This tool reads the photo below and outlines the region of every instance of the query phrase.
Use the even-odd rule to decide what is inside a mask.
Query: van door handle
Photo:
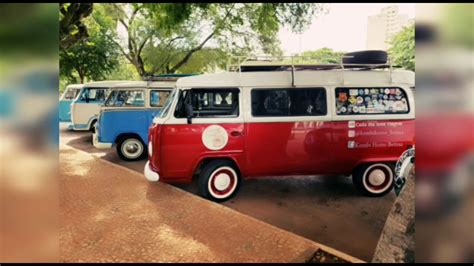
[[[242,136],[243,135],[242,132],[238,131],[232,131],[231,134],[231,136],[236,137]]]

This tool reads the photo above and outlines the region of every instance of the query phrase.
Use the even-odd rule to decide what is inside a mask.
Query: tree
[[[306,51],[300,54],[300,56],[304,57],[300,60],[306,61],[309,60],[309,61],[318,63],[323,64],[339,64],[344,53],[345,52],[336,52],[329,48],[321,48],[321,49],[310,51]]]
[[[115,70],[119,63],[119,53],[116,49],[115,45],[108,37],[109,32],[105,29],[98,27],[92,19],[87,21],[90,36],[84,40],[78,42],[66,49],[60,49],[60,72],[61,76],[66,77],[69,81],[77,83],[77,77],[81,83],[84,83],[85,79],[92,80],[98,80],[105,79],[108,74]]]
[[[389,48],[388,52],[390,56],[392,64],[400,66],[408,70],[415,71],[415,28],[414,24],[411,24],[393,36],[390,42],[391,47]]]
[[[64,49],[69,47],[78,42],[85,39],[89,36],[87,31],[87,27],[84,25],[83,20],[92,13],[93,7],[93,3],[59,3],[59,26],[60,48]]]
[[[301,32],[308,26],[314,15],[325,11],[324,6],[310,3],[206,3],[186,3],[172,4],[162,3],[156,4],[149,3],[145,4],[103,4],[104,13],[126,30],[126,43],[121,43],[119,39],[112,39],[121,52],[136,68],[141,77],[157,73],[176,73],[188,63],[195,54],[207,47],[216,48],[228,55],[244,55],[254,51],[270,54],[276,54],[281,53],[277,36],[279,28],[286,25],[296,32]],[[157,54],[161,54],[160,62],[153,64],[146,63],[155,60]],[[102,22],[102,26],[116,28],[116,24]]]

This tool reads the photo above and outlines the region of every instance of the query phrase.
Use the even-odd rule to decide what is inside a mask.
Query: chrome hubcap
[[[136,153],[138,149],[138,145],[135,143],[131,143],[126,146],[126,151],[130,153]]]
[[[222,191],[226,189],[229,185],[231,180],[229,175],[224,173],[218,174],[215,178],[214,184],[217,190]]]
[[[385,173],[381,170],[379,169],[375,169],[369,174],[368,179],[371,185],[378,186],[379,186],[384,183],[385,179]]]
[[[134,158],[139,157],[143,150],[143,147],[141,143],[138,140],[134,139],[128,139],[130,140],[126,140],[122,145],[122,152],[126,157],[130,158]]]

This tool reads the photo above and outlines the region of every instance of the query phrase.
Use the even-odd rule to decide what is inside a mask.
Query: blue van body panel
[[[72,102],[72,100],[60,100],[59,103],[59,121],[62,122],[71,122],[71,116],[70,112],[71,110],[70,106]]]
[[[148,129],[151,125],[154,117],[160,113],[161,108],[126,109],[115,109],[103,110],[99,116],[98,127],[98,141],[102,143],[115,143],[119,135],[127,133],[135,134],[139,135],[145,146],[148,144]]]

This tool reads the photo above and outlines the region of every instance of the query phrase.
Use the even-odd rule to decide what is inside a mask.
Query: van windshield
[[[174,88],[164,104],[164,105],[159,117],[162,118],[166,117],[169,112],[170,109],[174,98],[177,90],[178,89]]]
[[[63,100],[74,100],[77,96],[80,90],[80,88],[68,88],[64,93]]]

